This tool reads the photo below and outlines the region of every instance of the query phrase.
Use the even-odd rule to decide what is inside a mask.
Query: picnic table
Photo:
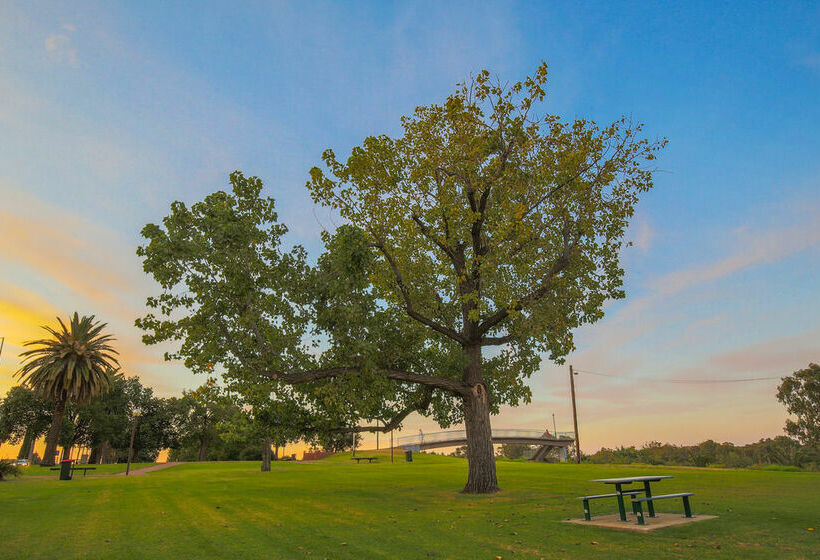
[[[353,457],[352,459],[356,461],[358,463],[362,461],[362,460],[366,460],[370,463],[371,463],[375,460],[376,462],[378,459],[378,457]]]
[[[647,504],[648,512],[650,517],[655,517],[654,506],[652,500],[651,483],[673,478],[671,475],[651,475],[647,476],[600,479],[596,479],[592,482],[598,482],[614,485],[616,493],[597,496],[589,496],[584,498],[585,504],[585,516],[589,517],[588,499],[602,497],[615,497],[618,503],[620,520],[626,522],[626,510],[624,502],[624,495],[634,496],[643,492],[648,499]],[[634,484],[632,483],[643,483],[643,489],[629,489],[624,490],[622,486]]]

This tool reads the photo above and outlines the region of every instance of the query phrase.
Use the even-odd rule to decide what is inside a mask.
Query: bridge
[[[542,430],[498,429],[492,429],[492,443],[512,443],[539,446],[530,461],[541,461],[553,449],[558,449],[562,460],[566,460],[567,449],[574,441],[574,432],[565,432],[549,433]],[[466,430],[451,430],[431,433],[420,433],[416,435],[397,437],[397,447],[418,451],[437,448],[462,446],[467,444]]]

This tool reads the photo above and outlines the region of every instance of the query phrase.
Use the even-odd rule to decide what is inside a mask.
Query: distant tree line
[[[718,443],[712,440],[708,440],[696,445],[686,446],[679,446],[667,443],[651,442],[639,448],[633,447],[603,448],[594,454],[581,456],[583,461],[592,463],[609,464],[621,464],[640,463],[657,465],[708,466],[717,466],[739,468],[767,465],[790,466],[810,470],[818,470],[820,466],[820,453],[816,447],[802,444],[796,440],[786,436],[779,436],[774,438],[767,438],[751,444],[741,446],[730,443]]]
[[[266,471],[279,454],[279,450],[289,443],[300,440],[310,441],[316,448],[337,451],[351,448],[358,434],[330,432],[317,429],[315,419],[304,415],[304,409],[287,400],[271,400],[268,394],[254,402],[251,396],[230,393],[211,377],[197,389],[183,392],[181,397],[160,398],[154,395],[152,388],[143,386],[138,377],[112,376],[111,390],[82,406],[67,402],[58,442],[65,458],[77,447],[90,449],[88,463],[99,464],[127,461],[132,424],[134,425],[133,462],[154,462],[162,450],[169,449],[169,461],[261,460]],[[17,457],[38,464],[42,458],[34,453],[34,444],[46,434],[52,424],[52,404],[21,384],[11,388],[0,403],[0,444],[20,445]]]

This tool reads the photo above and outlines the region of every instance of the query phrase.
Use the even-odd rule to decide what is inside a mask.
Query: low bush
[[[13,461],[9,460],[0,460],[0,482],[6,478],[14,476],[15,477],[22,475],[22,470]]]

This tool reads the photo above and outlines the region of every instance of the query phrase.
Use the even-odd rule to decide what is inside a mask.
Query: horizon
[[[775,396],[779,379],[820,360],[820,157],[820,38],[818,5],[765,3],[746,11],[691,5],[672,9],[601,3],[581,9],[513,3],[501,5],[327,5],[302,8],[286,4],[189,10],[152,4],[128,7],[89,2],[79,7],[6,4],[0,9],[0,124],[0,239],[0,336],[6,339],[0,362],[0,395],[13,386],[23,342],[40,337],[41,328],[75,311],[98,316],[116,336],[126,376],[136,375],[159,396],[170,396],[204,383],[178,363],[163,362],[163,347],[144,346],[133,320],[145,312],[144,299],[157,291],[135,254],[141,228],[166,216],[174,199],[190,204],[229,186],[228,174],[236,169],[261,178],[289,232],[287,242],[305,246],[313,263],[321,250],[320,232],[340,224],[337,217],[313,205],[303,184],[327,147],[344,156],[368,135],[400,133],[400,118],[417,106],[440,102],[461,82],[485,67],[512,82],[534,72],[542,58],[550,65],[546,110],[566,118],[588,117],[603,125],[626,114],[645,124],[647,137],[668,137],[670,145],[660,154],[654,188],[639,201],[622,255],[626,299],[608,303],[604,319],[575,331],[576,349],[561,366],[544,361],[531,381],[533,403],[503,410],[492,422],[495,428],[545,428],[572,431],[567,365],[575,366],[581,446],[585,452],[657,441],[683,445],[710,440],[746,444],[782,434],[787,413]],[[405,432],[442,430],[416,413],[405,422]]]

